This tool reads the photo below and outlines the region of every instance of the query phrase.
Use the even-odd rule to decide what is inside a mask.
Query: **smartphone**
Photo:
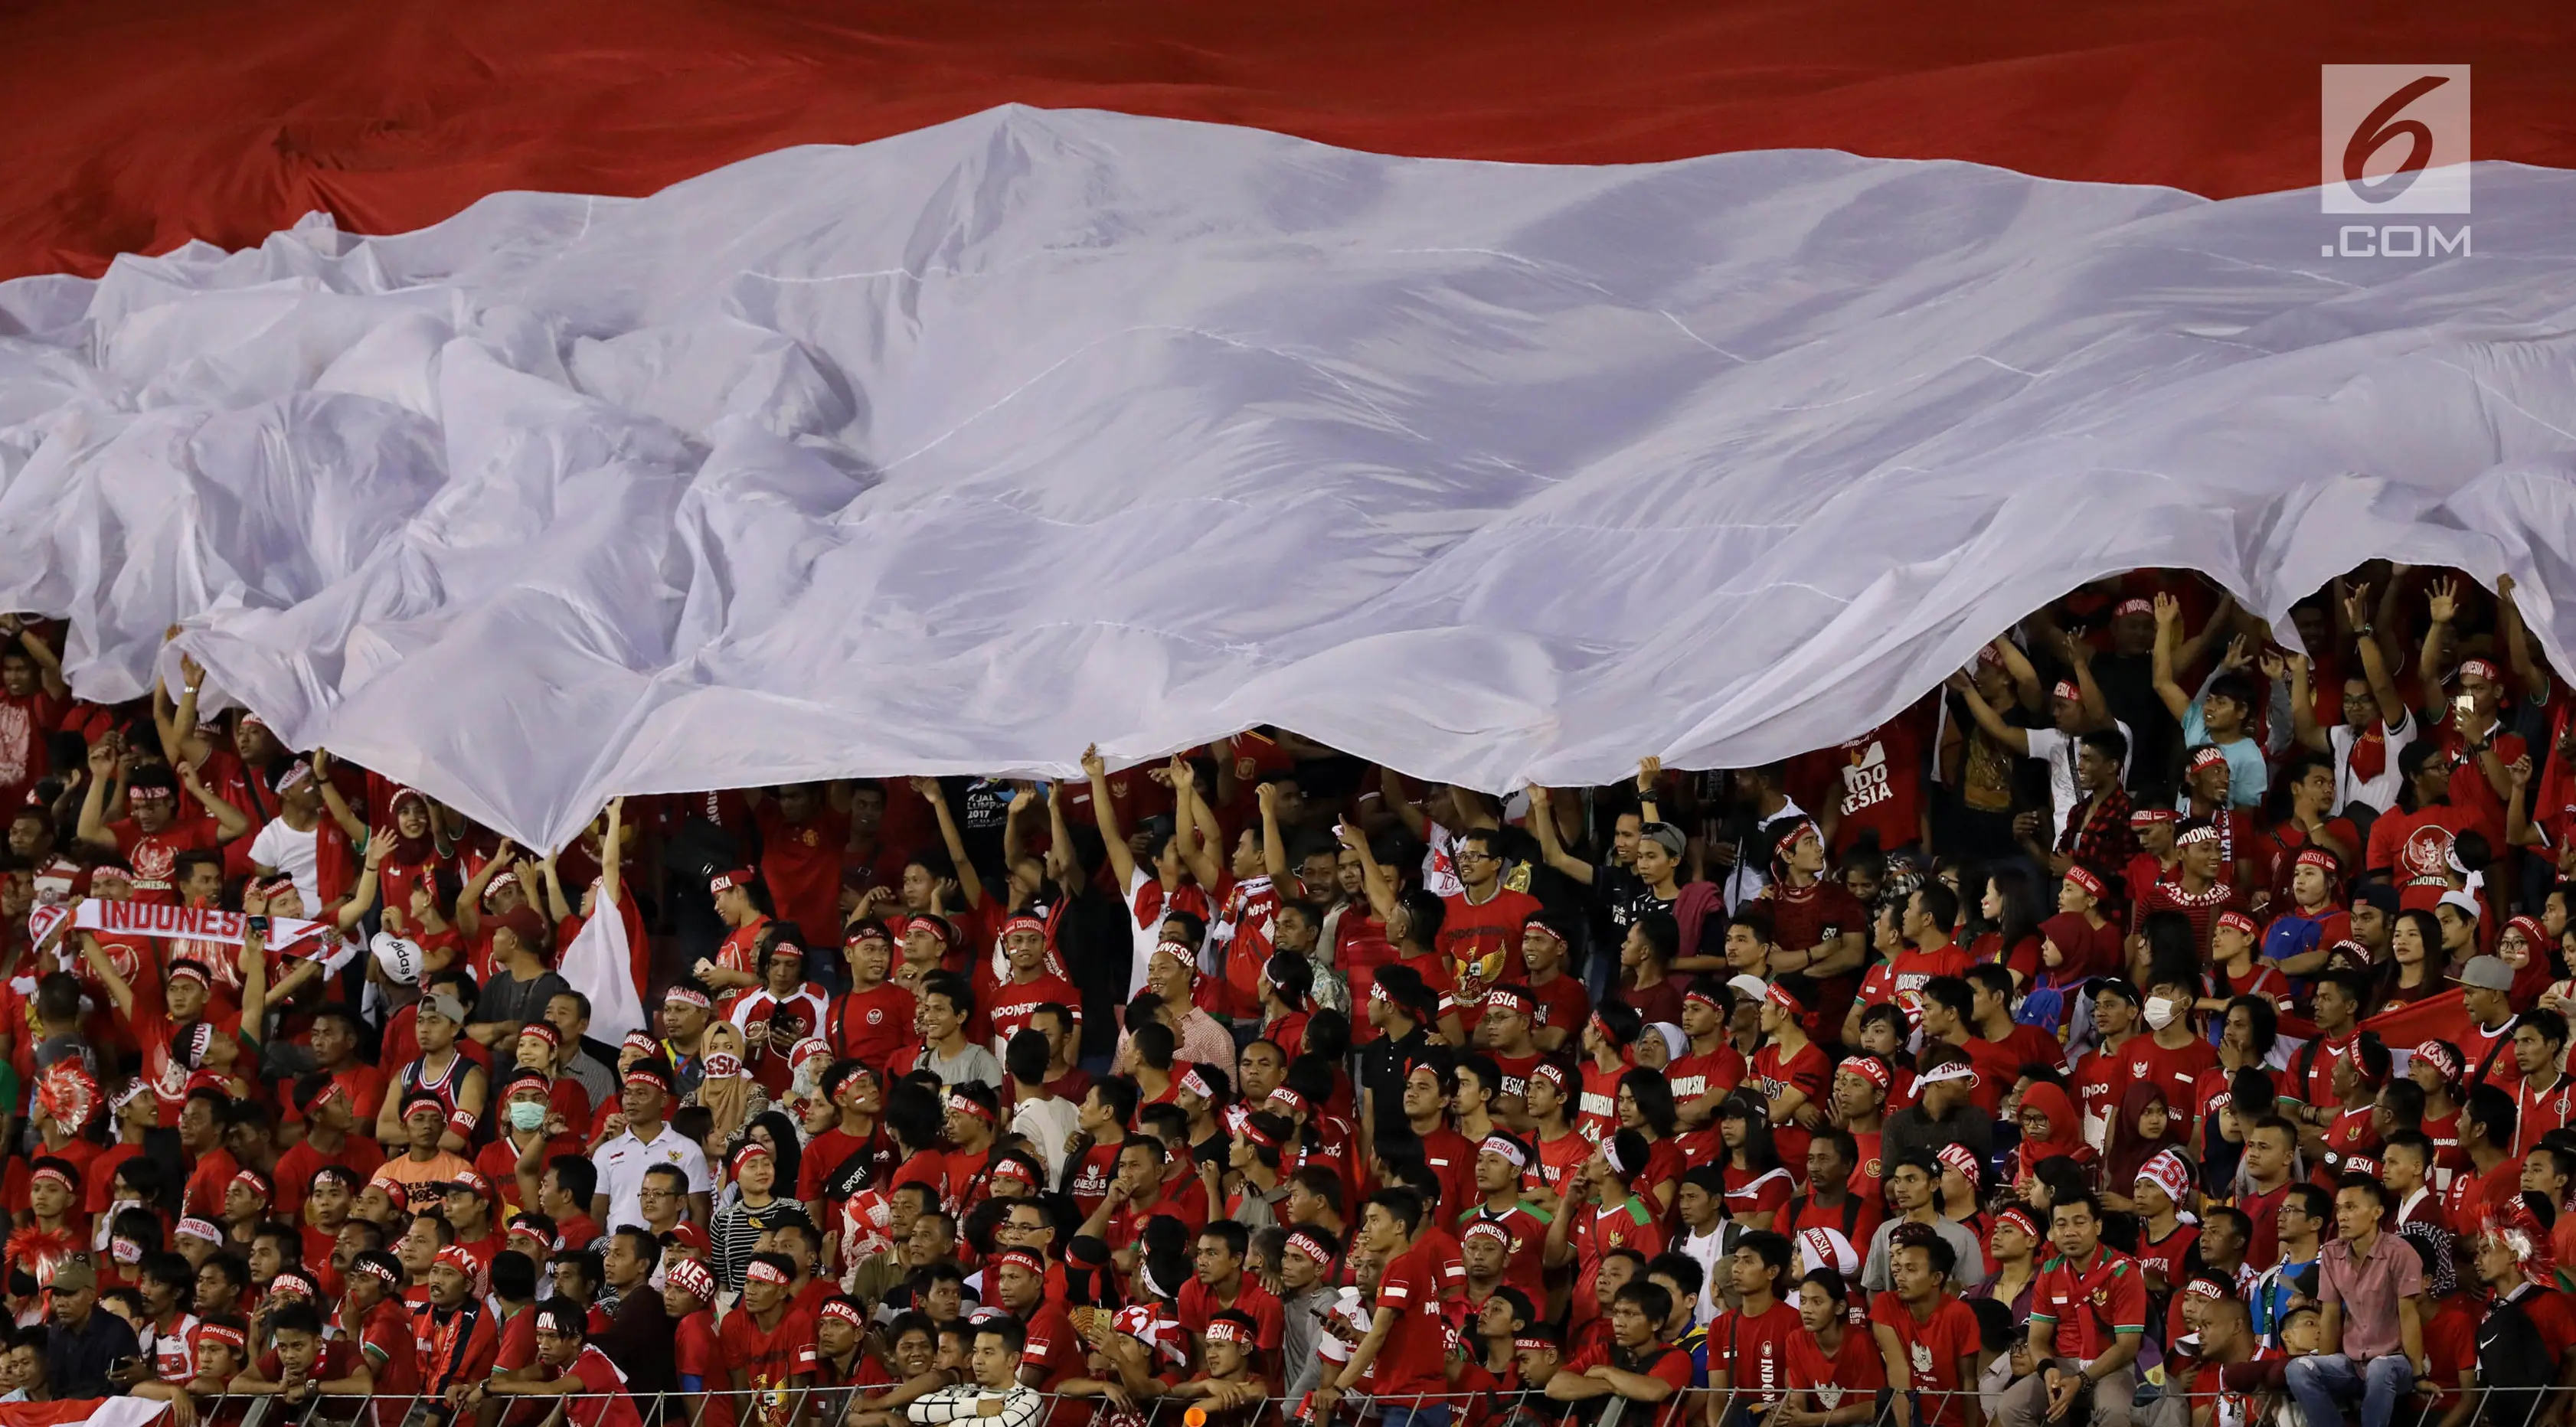
[[[2460,720],[2465,721],[2473,710],[2473,700],[2469,695],[2463,694],[2456,697],[2454,701],[2455,713]]]
[[[245,929],[247,934],[266,938],[270,929],[270,919],[264,913],[245,917]]]

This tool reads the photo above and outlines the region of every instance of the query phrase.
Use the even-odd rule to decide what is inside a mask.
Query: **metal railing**
[[[430,1396],[313,1396],[294,1404],[272,1395],[222,1395],[195,1402],[198,1427],[311,1427],[352,1420],[395,1427],[562,1427],[575,1403],[630,1398],[647,1427],[704,1427],[709,1409],[725,1403],[738,1427],[836,1427],[898,1384],[877,1384],[865,1389],[851,1386],[649,1393],[494,1396],[473,1407],[453,1408]],[[1660,1403],[1608,1396],[1576,1401],[1549,1398],[1539,1389],[1388,1396],[1344,1395],[1331,1420],[1355,1424],[1391,1408],[1422,1410],[1449,1407],[1454,1427],[1483,1410],[1483,1423],[1557,1423],[1571,1418],[1599,1427],[1652,1427],[1658,1423],[1756,1425],[1768,1416],[1751,1407],[1783,1397],[1786,1390],[1692,1388]],[[1130,1409],[1098,1396],[1038,1393],[1038,1421],[1056,1427],[1093,1422],[1121,1427],[1181,1427],[1197,1400],[1137,1398]],[[2291,1401],[2285,1388],[2269,1386],[2238,1393],[2140,1388],[2133,1416],[2142,1427],[2160,1427],[2159,1408],[2175,1427],[2189,1427],[2191,1406],[2230,1397],[2249,1405],[2248,1422],[2264,1421],[2273,1405]],[[2474,1388],[2485,1427],[2516,1427],[2534,1418],[2553,1395],[2576,1395],[2576,1387]],[[1202,1422],[1225,1424],[1305,1424],[1313,1421],[1305,1400],[1272,1396],[1239,1407],[1205,1411]],[[1908,1392],[1905,1422],[1920,1427],[1942,1419],[1953,1398],[1978,1399],[1989,1423],[2009,1386],[1998,1391]],[[1877,1410],[1863,1427],[1894,1427],[1896,1395],[1883,1388],[1827,1389],[1875,1396]],[[2419,1404],[2438,1399],[2433,1384],[2421,1382],[2406,1396]],[[2357,1399],[2346,1410],[2348,1424],[2360,1420]],[[2437,1395],[2445,1402],[2462,1390],[2452,1384]],[[2401,1398],[2398,1422],[2411,1421]],[[903,1406],[886,1409],[903,1421]]]

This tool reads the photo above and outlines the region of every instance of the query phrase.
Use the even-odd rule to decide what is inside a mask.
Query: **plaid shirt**
[[[2124,788],[2115,784],[2076,805],[2054,850],[2099,876],[2110,892],[2108,901],[2121,901],[2125,890],[2125,870],[2139,848],[2131,823],[2132,804]]]

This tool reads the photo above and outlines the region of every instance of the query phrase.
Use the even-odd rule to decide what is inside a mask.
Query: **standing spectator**
[[[2311,1427],[2344,1427],[2343,1404],[2361,1401],[2363,1427],[2387,1427],[2398,1405],[2414,1388],[2418,1364],[2426,1362],[2424,1332],[2418,1309],[2424,1289],[2420,1260],[2412,1247],[2381,1228],[2388,1201],[2386,1189],[2369,1174],[2349,1173],[2343,1177],[2334,1202],[2338,1237],[2322,1247],[2317,1286],[2321,1312],[2317,1354],[2292,1361],[2287,1370],[2288,1388]]]

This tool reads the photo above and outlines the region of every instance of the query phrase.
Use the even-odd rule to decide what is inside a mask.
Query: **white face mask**
[[[2160,997],[2150,997],[2145,1004],[2144,1017],[2151,1029],[2162,1030],[2174,1022],[2180,1010],[2180,1003],[2170,998]]]

